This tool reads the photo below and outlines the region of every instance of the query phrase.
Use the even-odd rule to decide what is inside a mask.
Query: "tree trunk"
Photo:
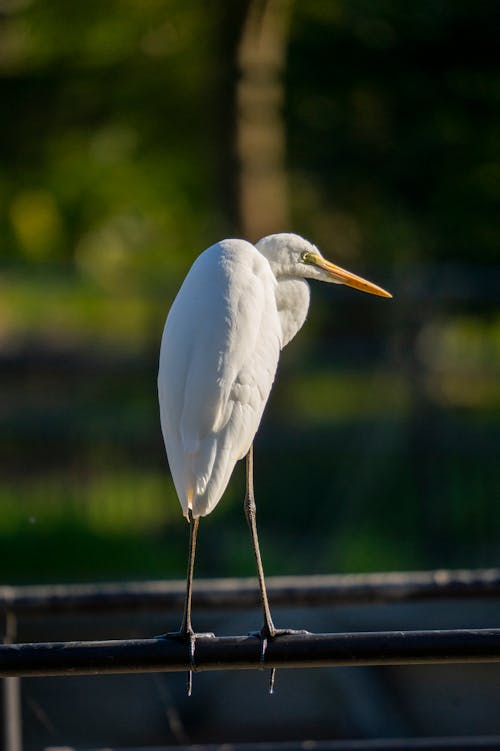
[[[285,161],[285,129],[282,110],[284,98],[284,89],[282,74],[285,67],[291,0],[252,0],[249,6],[238,49],[238,62],[241,75],[237,85],[236,143],[239,166],[239,222],[243,236],[253,242],[268,233],[288,230],[288,206]]]

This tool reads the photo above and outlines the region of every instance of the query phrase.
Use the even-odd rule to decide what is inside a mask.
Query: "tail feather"
[[[196,492],[192,501],[193,515],[194,517],[207,515],[213,510],[221,498],[227,486],[233,470],[236,460],[230,450],[226,447],[216,447],[216,460],[213,466],[212,471],[208,480],[204,485],[203,492]]]

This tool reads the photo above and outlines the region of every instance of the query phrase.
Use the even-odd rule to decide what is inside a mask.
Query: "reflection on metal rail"
[[[268,592],[273,606],[307,607],[348,604],[404,602],[427,599],[500,597],[500,569],[440,571],[415,572],[268,578]],[[183,581],[155,581],[134,583],[57,585],[21,587],[0,586],[0,609],[20,616],[34,614],[63,612],[80,613],[162,609],[183,609],[185,585]],[[196,609],[231,609],[255,607],[259,605],[259,593],[256,579],[237,579],[197,580],[194,586]]]

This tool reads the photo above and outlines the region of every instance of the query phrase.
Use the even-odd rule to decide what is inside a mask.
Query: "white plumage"
[[[162,430],[173,479],[184,514],[191,508],[195,518],[210,513],[223,494],[236,462],[247,454],[256,432],[275,376],[282,339],[275,299],[276,280],[266,259],[253,245],[241,240],[225,240],[205,250],[193,264],[170,310],[162,338],[158,384]]]

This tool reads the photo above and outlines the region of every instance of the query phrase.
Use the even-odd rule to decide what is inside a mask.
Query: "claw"
[[[260,662],[262,663],[264,662],[268,644],[268,639],[274,637],[267,632],[264,626],[260,631],[254,631],[248,632],[248,637],[254,637],[260,640],[261,647],[260,658]]]
[[[301,629],[276,629],[273,624],[271,629],[266,623],[260,631],[249,632],[248,635],[255,637],[260,639],[261,643],[260,661],[263,667],[265,662],[265,658],[269,640],[273,640],[281,636],[302,634],[306,635],[310,633],[309,631]],[[269,681],[269,693],[271,696],[274,692],[276,669],[271,667]]]
[[[274,690],[275,678],[276,670],[275,668],[272,668],[270,672],[269,681],[269,694],[273,696]]]
[[[195,661],[196,639],[196,634],[193,632],[189,632],[189,647],[190,663],[192,668],[195,669]]]
[[[214,638],[215,634],[211,632],[209,633],[197,633],[188,628],[189,629],[182,630],[175,632],[170,632],[163,634],[161,638],[168,638],[187,643],[189,651],[190,667],[188,672],[187,687],[187,694],[189,698],[192,695],[193,679],[193,674],[196,670],[195,656],[196,648],[196,641],[198,637],[207,637]]]
[[[192,693],[193,683],[193,670],[196,668],[195,663],[196,637],[196,635],[194,632],[190,632],[189,637],[189,646],[190,662],[191,668],[188,672],[187,683],[187,696],[191,697]]]
[[[293,635],[307,635],[312,633],[304,629],[276,629],[272,637],[273,638],[282,636]]]
[[[260,660],[262,663],[264,662],[268,644],[268,638],[263,636],[261,639],[261,653]]]

